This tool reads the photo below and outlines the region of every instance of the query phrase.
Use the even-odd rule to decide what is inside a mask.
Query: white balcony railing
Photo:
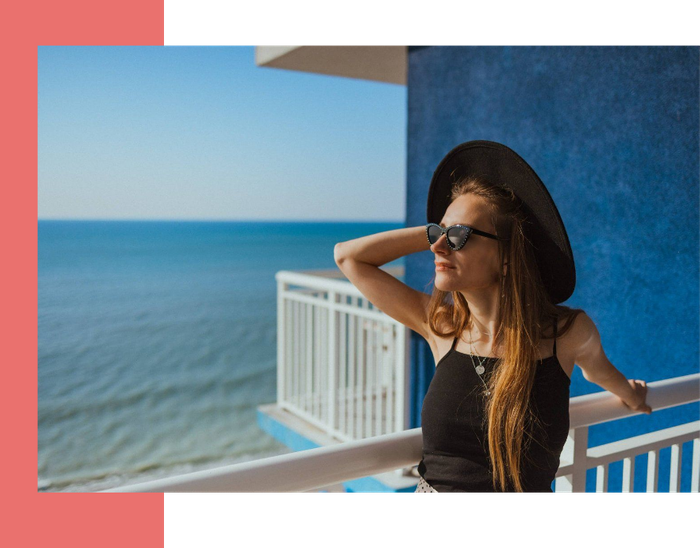
[[[317,490],[349,480],[416,465],[422,456],[422,433],[420,427],[410,430],[308,450],[112,489],[104,492],[293,492]],[[658,488],[660,450],[671,447],[670,461],[669,492],[680,491],[682,463],[684,443],[692,440],[690,492],[698,492],[700,485],[700,420],[595,447],[588,447],[588,428],[593,425],[637,415],[626,408],[614,394],[602,392],[572,398],[570,405],[570,434],[563,451],[555,483],[555,492],[585,492],[587,470],[596,469],[596,491],[607,491],[607,471],[611,463],[623,461],[622,491],[633,491],[635,473],[646,475],[646,492],[656,492]],[[700,401],[700,373],[648,383],[647,401],[654,411]],[[636,456],[648,455],[646,469],[640,472],[634,465]]]
[[[407,327],[382,312],[371,303],[336,269],[331,271],[299,272],[281,271],[276,274],[278,287],[277,394],[277,405],[305,420],[340,441],[349,441],[403,431],[408,423],[407,346],[409,339]],[[394,274],[402,272],[400,268],[386,268]]]
[[[608,492],[608,469],[612,463],[623,461],[622,492],[633,492],[635,469],[635,457],[647,454],[646,479],[646,492],[658,492],[659,457],[661,449],[671,447],[669,492],[679,492],[683,443],[693,440],[691,490],[697,493],[700,480],[700,420],[593,447],[588,447],[588,432],[590,426],[638,414],[629,411],[614,394],[606,391],[571,399],[570,433],[563,451],[555,485],[555,492],[585,492],[587,470],[595,468],[596,472],[596,492]],[[700,374],[689,375],[648,383],[647,401],[653,412],[689,403],[700,401]]]

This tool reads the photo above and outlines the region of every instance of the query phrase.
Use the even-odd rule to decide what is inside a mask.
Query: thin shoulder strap
[[[557,319],[555,316],[554,323],[554,338],[553,355],[556,356],[556,347],[557,327]]]
[[[459,337],[455,337],[453,340],[452,347],[451,345],[450,351],[452,351],[455,347]]]

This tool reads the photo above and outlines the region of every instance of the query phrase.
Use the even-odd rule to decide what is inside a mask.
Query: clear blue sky
[[[42,219],[264,219],[404,221],[405,216],[406,90],[404,86],[255,66],[253,47],[131,47],[43,46],[38,48],[38,217]]]

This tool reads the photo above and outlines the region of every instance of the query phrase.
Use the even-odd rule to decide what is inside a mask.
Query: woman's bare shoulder
[[[437,332],[431,329],[428,329],[429,335],[427,339],[435,360],[436,366],[451,347],[454,336],[449,334],[443,335],[439,333],[450,333],[453,329],[449,319],[443,316],[436,319],[436,327],[439,332]]]
[[[562,366],[570,378],[573,372],[576,356],[580,347],[582,338],[585,338],[585,334],[589,319],[585,311],[581,310],[575,314],[560,315],[557,327],[557,355]]]

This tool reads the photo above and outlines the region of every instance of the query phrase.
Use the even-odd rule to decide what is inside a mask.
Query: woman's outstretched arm
[[[618,396],[624,405],[634,411],[650,414],[653,410],[646,402],[647,387],[645,381],[627,379],[608,359],[603,349],[598,329],[586,313],[578,315],[575,321],[577,334],[575,337],[578,341],[575,362],[582,370],[585,379]]]

